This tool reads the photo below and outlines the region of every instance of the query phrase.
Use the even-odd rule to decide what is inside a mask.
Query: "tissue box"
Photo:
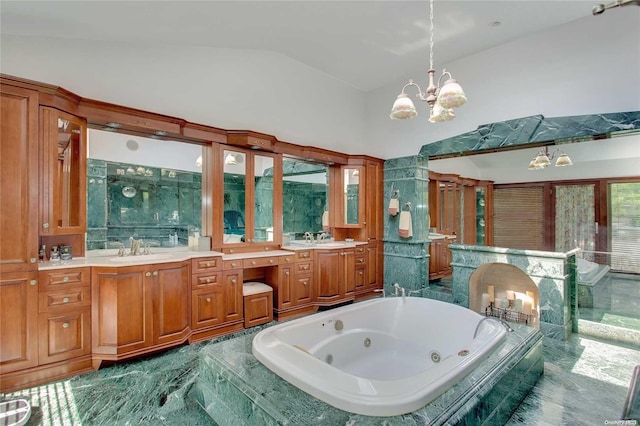
[[[189,250],[194,251],[211,251],[211,237],[200,237],[202,236],[197,237],[189,236],[188,241]]]

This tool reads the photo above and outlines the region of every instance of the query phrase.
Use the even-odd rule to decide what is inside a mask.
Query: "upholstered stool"
[[[244,324],[245,329],[246,328],[267,323],[273,320],[273,291],[272,287],[266,284],[258,282],[245,282],[243,286]]]

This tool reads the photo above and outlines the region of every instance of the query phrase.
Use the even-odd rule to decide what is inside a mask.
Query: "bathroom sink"
[[[126,256],[120,257],[115,257],[108,259],[112,262],[119,263],[139,263],[143,262],[159,260],[169,259],[173,256],[170,254],[149,254],[147,255]]]
[[[332,248],[345,247],[349,245],[349,243],[345,242],[331,242],[329,243],[318,243],[317,246],[319,248]]]

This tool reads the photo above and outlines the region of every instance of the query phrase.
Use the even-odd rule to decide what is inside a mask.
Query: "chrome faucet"
[[[492,317],[484,317],[477,323],[476,328],[474,332],[473,338],[475,339],[477,335],[480,326],[484,321],[489,320],[493,320],[500,323],[505,326],[507,332],[513,332],[514,330],[507,322],[500,318]]]
[[[404,288],[398,285],[400,284],[396,283],[394,284],[395,292],[395,296],[398,297],[400,291],[400,293],[404,303],[405,299],[406,293]]]
[[[308,244],[312,244],[313,242],[313,234],[310,232],[305,232],[304,236],[305,240]]]
[[[140,247],[143,242],[143,240],[141,239],[137,240],[132,237],[134,236],[131,236],[129,240],[130,240],[130,251],[129,255],[139,255],[140,253]]]
[[[123,243],[119,242],[117,243],[119,246],[118,253],[118,257],[123,257],[125,254],[125,246]]]
[[[317,242],[320,243],[324,241],[327,236],[328,235],[324,232],[322,232],[318,234],[317,238]]]

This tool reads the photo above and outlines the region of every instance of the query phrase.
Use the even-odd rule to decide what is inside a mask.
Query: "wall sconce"
[[[528,166],[528,170],[539,170],[543,169],[547,167],[551,164],[552,160],[557,157],[555,164],[556,168],[557,167],[571,166],[573,164],[570,158],[565,152],[558,148],[550,155],[546,146],[541,149],[531,161]]]
[[[434,79],[435,71],[433,63],[434,30],[433,21],[433,0],[429,0],[430,37],[430,67],[428,71],[428,76],[429,82],[425,92],[423,93],[420,87],[411,80],[402,88],[401,94],[397,98],[393,105],[390,115],[390,119],[408,119],[416,116],[417,112],[413,103],[404,90],[410,86],[415,86],[418,90],[417,98],[428,103],[430,108],[430,113],[429,122],[433,123],[451,120],[456,117],[452,108],[462,106],[467,100],[462,88],[456,80],[452,78],[451,74],[444,69],[442,75],[439,77],[437,87],[434,83]],[[441,81],[446,74],[449,77],[441,88]]]

